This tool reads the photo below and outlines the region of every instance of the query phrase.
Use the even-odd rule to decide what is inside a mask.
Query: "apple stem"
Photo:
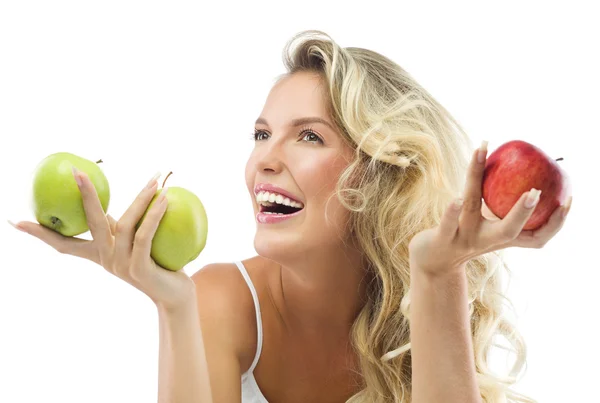
[[[171,170],[168,175],[165,178],[163,182],[162,187],[163,189],[165,186],[165,184],[168,178],[172,173],[173,175],[173,173]]]
[[[100,163],[104,163],[103,162],[101,158],[100,160],[96,161],[96,164]]]
[[[557,159],[555,160],[557,161],[561,161],[564,159],[561,157]]]

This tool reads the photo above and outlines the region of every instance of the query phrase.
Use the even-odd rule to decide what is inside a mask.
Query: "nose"
[[[261,151],[257,150],[258,154],[256,161],[256,167],[257,171],[262,172],[266,172],[277,173],[282,171],[284,163],[283,161],[284,157],[284,154],[280,144],[277,144],[276,141],[270,141],[271,144],[263,145],[260,150]]]

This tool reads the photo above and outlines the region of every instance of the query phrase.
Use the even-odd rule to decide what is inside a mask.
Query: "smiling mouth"
[[[298,212],[304,208],[298,208],[275,203],[265,202],[259,203],[259,212],[264,213],[266,212],[271,213],[286,215],[291,214]]]

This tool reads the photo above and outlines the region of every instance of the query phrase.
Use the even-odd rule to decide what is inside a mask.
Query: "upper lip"
[[[290,199],[290,200],[303,203],[299,198],[290,192],[284,189],[272,184],[266,183],[258,183],[254,188],[255,195],[258,195],[261,191],[265,191],[277,193]]]

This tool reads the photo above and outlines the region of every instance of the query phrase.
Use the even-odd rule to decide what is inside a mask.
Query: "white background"
[[[34,220],[28,204],[31,175],[36,164],[49,154],[66,150],[91,160],[101,159],[112,190],[109,213],[118,219],[155,171],[174,172],[167,183],[194,191],[204,203],[209,219],[209,238],[204,252],[184,269],[190,275],[206,264],[244,259],[254,255],[253,239],[256,226],[244,178],[244,166],[254,143],[249,137],[275,76],[284,72],[280,54],[287,39],[303,29],[323,29],[343,46],[365,47],[384,54],[400,64],[460,121],[476,144],[488,139],[490,151],[507,141],[517,138],[536,144],[554,158],[563,157],[562,165],[572,177],[573,207],[563,230],[543,249],[510,249],[505,255],[515,275],[508,290],[518,313],[518,325],[528,344],[528,369],[516,389],[543,402],[592,401],[596,395],[599,359],[598,308],[598,173],[600,65],[597,58],[600,27],[591,2],[440,2],[365,2],[350,6],[348,2],[213,2],[101,1],[2,1],[0,5],[0,139],[2,183],[0,209],[10,221]],[[17,231],[6,223],[0,226],[2,260],[0,284],[0,402],[156,402],[158,359],[158,322],[155,307],[144,294],[90,262],[58,253],[32,236]]]

